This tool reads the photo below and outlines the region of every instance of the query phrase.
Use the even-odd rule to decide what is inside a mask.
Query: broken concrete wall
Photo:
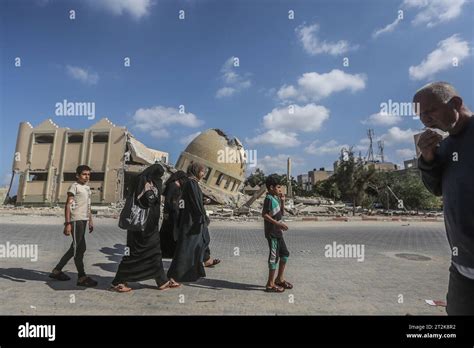
[[[13,170],[20,175],[17,197],[17,204],[32,204],[36,205],[60,203],[65,202],[68,188],[76,179],[76,167],[81,164],[85,164],[91,167],[92,171],[89,186],[91,187],[93,204],[107,204],[117,202],[123,198],[125,180],[128,170],[132,172],[141,170],[151,163],[138,168],[127,169],[127,160],[133,161],[125,156],[127,145],[133,137],[129,134],[126,128],[117,126],[105,118],[101,120],[89,128],[81,130],[72,130],[68,128],[60,128],[51,120],[47,120],[36,127],[24,122],[20,124],[13,164]],[[148,149],[153,157],[168,158],[168,154],[157,150]],[[136,146],[142,145],[147,149],[142,143],[136,142]]]

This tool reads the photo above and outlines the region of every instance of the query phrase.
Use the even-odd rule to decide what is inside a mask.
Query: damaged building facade
[[[58,127],[50,118],[34,128],[29,122],[20,122],[13,164],[13,175],[19,175],[16,205],[45,205],[65,202],[68,188],[76,179],[75,171],[77,166],[83,164],[90,166],[92,170],[89,184],[92,194],[92,203],[97,205],[114,203],[123,199],[126,195],[125,188],[132,177],[151,164],[158,162],[167,163],[169,159],[169,153],[148,148],[132,136],[125,127],[116,126],[105,117],[89,128],[78,130]]]
[[[242,144],[238,138],[231,138],[222,131],[218,129],[208,129],[200,134],[190,142],[186,148],[181,154],[176,164],[176,169],[185,171],[191,162],[198,162],[207,167],[206,175],[201,182],[201,187],[205,195],[211,198],[218,203],[226,203],[229,197],[238,194],[242,187],[245,180],[246,160],[246,155]]]

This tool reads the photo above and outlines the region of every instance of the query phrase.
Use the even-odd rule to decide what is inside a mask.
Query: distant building
[[[404,161],[404,168],[397,171],[397,174],[401,175],[412,174],[416,174],[421,177],[421,173],[418,168],[418,160],[415,158],[407,160]]]
[[[308,181],[309,183],[309,179],[308,174],[301,174],[297,176],[297,183],[304,186]]]
[[[389,172],[399,170],[398,165],[390,162],[374,162],[370,163],[367,163],[363,166],[367,167],[365,168],[374,167],[376,171],[383,172]]]
[[[404,169],[413,169],[418,168],[418,160],[416,158],[412,158],[414,159],[406,160],[404,162]]]
[[[92,170],[89,184],[92,194],[92,204],[107,204],[117,202],[125,197],[125,188],[132,177],[151,164],[158,162],[168,163],[169,153],[148,148],[132,136],[125,127],[116,126],[105,117],[89,128],[79,130],[59,127],[50,118],[34,128],[29,122],[20,122],[13,164],[13,172],[20,176],[17,195],[17,205],[45,205],[65,202],[69,186],[76,181],[75,171],[77,166],[83,164],[90,166]]]
[[[374,167],[375,171],[388,172],[399,170],[399,169],[398,165],[390,162],[381,162],[377,161],[375,162],[365,162],[364,165],[365,168]],[[339,165],[340,161],[338,160],[334,162],[334,171],[336,171]],[[355,161],[358,162],[362,160],[356,158]]]
[[[301,174],[297,176],[297,182],[303,189],[307,191],[311,191],[311,183],[310,183],[308,174]]]
[[[331,171],[326,171],[324,167],[318,170],[314,169],[313,170],[308,172],[308,182],[310,183],[311,187],[315,185],[317,182],[325,180],[329,178],[335,172]]]

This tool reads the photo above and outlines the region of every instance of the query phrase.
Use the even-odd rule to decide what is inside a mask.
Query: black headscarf
[[[138,195],[142,192],[145,186],[146,182],[151,182],[159,190],[161,190],[161,186],[162,182],[161,178],[164,173],[164,168],[159,164],[153,164],[147,168],[132,181],[129,192],[134,192]]]
[[[178,171],[172,174],[171,175],[167,180],[165,183],[165,188],[163,192],[163,195],[166,196],[168,191],[169,185],[170,184],[176,181],[179,181],[181,185],[183,185],[185,180],[186,178],[187,180],[187,176],[185,172],[181,170],[178,170]]]

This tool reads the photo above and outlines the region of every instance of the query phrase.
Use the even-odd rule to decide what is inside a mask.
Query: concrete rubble
[[[251,196],[238,191],[234,194],[224,194],[200,182],[204,197],[210,200],[210,204],[205,204],[208,214],[212,220],[241,220],[245,221],[261,219],[261,214],[266,190],[264,186]],[[292,198],[287,198],[285,206],[286,212],[286,219],[299,218],[305,220],[324,218],[342,218],[351,217],[353,211],[352,207],[341,202],[337,202],[321,197],[300,197],[296,196]],[[17,206],[9,205],[0,205],[0,215],[64,216],[64,208],[62,204],[46,207],[34,207]],[[366,220],[377,219],[373,216],[383,216],[387,217],[398,216],[416,216],[426,218],[443,217],[441,212],[423,212],[392,210],[369,210],[356,207],[356,216]],[[124,205],[124,200],[106,205],[92,205],[92,211],[95,217],[118,218]],[[164,163],[159,163],[165,167],[165,173],[162,178],[163,184],[176,169],[172,166]]]

